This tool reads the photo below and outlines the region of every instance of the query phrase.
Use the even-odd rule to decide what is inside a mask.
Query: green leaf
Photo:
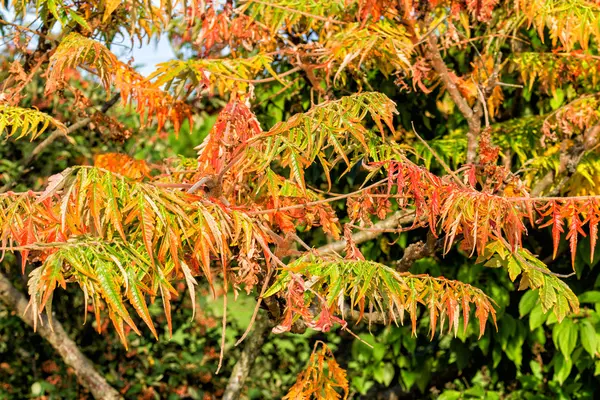
[[[46,114],[35,109],[16,107],[4,104],[0,104],[0,133],[8,137],[14,137],[18,139],[28,135],[32,141],[42,134],[51,123],[58,129],[62,131],[66,134],[68,129],[61,122]]]
[[[546,321],[546,325],[549,326],[558,322],[558,318],[554,312],[548,316],[548,317]]]
[[[75,11],[71,9],[68,9],[69,14],[73,21],[74,21],[79,25],[89,31],[91,31],[91,29],[89,25],[85,19]]]
[[[539,298],[538,291],[528,290],[522,297],[519,303],[519,313],[521,318],[528,314],[532,311],[536,304]]]
[[[522,271],[515,257],[511,257],[508,262],[507,267],[511,281],[515,282],[514,281],[521,272]]]
[[[373,354],[372,352],[375,361],[377,362],[381,361],[385,357],[387,350],[386,346],[384,344],[380,343],[375,343],[373,346]]]
[[[300,160],[300,156],[294,151],[290,151],[290,168],[295,181],[305,191],[304,173],[304,169]]]
[[[556,354],[553,359],[554,365],[554,375],[553,379],[558,382],[562,385],[570,374],[572,367],[573,363],[570,359],[566,359],[562,354]]]
[[[385,386],[389,386],[395,374],[395,369],[393,363],[379,363],[377,367],[374,369],[373,374],[375,380],[379,383]]]
[[[416,371],[406,370],[408,369],[402,369],[401,372],[402,379],[408,389],[412,388],[416,381],[419,377],[420,374]]]
[[[540,287],[539,291],[539,295],[542,303],[542,308],[545,312],[552,308],[552,306],[556,303],[557,299],[556,292],[549,279],[544,275],[544,284]]]
[[[132,305],[138,314],[146,324],[156,339],[158,340],[158,336],[150,315],[146,302],[145,297],[140,290],[141,283],[139,281],[133,268],[127,268],[128,289],[126,295]]]
[[[263,296],[264,298],[272,296],[277,293],[281,291],[285,288],[288,281],[289,280],[285,280],[279,279],[265,292]]]
[[[529,324],[531,332],[532,331],[539,327],[543,325],[543,324],[546,320],[548,316],[548,314],[543,311],[541,304],[537,304],[531,312],[529,319]]]
[[[465,391],[464,394],[467,395],[475,397],[480,399],[485,398],[485,394],[486,394],[485,390],[482,386],[478,385],[476,385]]]
[[[58,21],[62,23],[60,24],[64,24],[62,18],[59,16],[57,8],[56,1],[54,0],[47,0],[46,4],[49,11],[55,18]]]
[[[580,327],[580,332],[581,342],[584,349],[594,358],[598,347],[597,336],[596,331],[591,322],[587,320],[582,320]]]
[[[565,295],[557,295],[556,303],[552,311],[551,315],[555,316],[557,321],[561,321],[569,314],[571,310],[571,306],[568,299]]]
[[[578,328],[571,319],[566,319],[561,323],[556,325],[554,329],[558,330],[555,338],[553,330],[553,338],[558,348],[559,348],[565,359],[570,360],[571,355],[577,343],[578,333]]]
[[[522,331],[525,327],[521,327],[518,331],[517,336],[511,339],[507,344],[505,352],[507,357],[514,363],[519,371],[522,364],[523,356],[523,347],[525,336]]]
[[[456,400],[461,398],[461,392],[460,392],[453,390],[445,390],[438,398],[438,400]]]
[[[563,90],[559,88],[557,88],[554,93],[553,97],[550,101],[550,106],[551,106],[553,110],[557,110],[564,102],[565,98],[565,95]]]
[[[539,298],[544,312],[552,309],[559,322],[567,315],[573,312],[578,312],[579,308],[579,301],[571,289],[567,284],[551,273],[547,266],[528,250],[520,247],[517,252],[511,253],[507,250],[506,257],[503,257],[497,247],[497,242],[491,242],[486,247],[487,255],[490,259],[485,265],[493,264],[493,266],[505,266],[508,270],[510,278],[513,282],[518,275],[522,273],[522,277],[519,286],[520,290],[528,287],[533,290],[537,289]],[[521,315],[525,315],[525,313],[531,306],[532,299],[528,297],[520,308]]]
[[[373,386],[374,382],[370,380],[368,380],[363,376],[354,376],[352,379],[352,386],[356,388],[360,394],[361,394],[365,395],[372,386]]]
[[[110,264],[103,262],[96,262],[96,269],[99,285],[101,289],[100,293],[111,310],[128,323],[127,324],[137,333],[140,334],[140,333],[130,316],[123,302],[122,294],[120,288],[117,283],[115,275],[111,271]]]
[[[583,303],[600,303],[600,291],[587,291],[578,296],[580,302]]]

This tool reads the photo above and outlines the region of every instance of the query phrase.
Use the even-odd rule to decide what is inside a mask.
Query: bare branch
[[[352,240],[357,244],[362,243],[380,236],[386,230],[395,228],[399,225],[406,224],[413,222],[415,214],[414,211],[406,211],[398,211],[389,217],[374,224],[373,226],[374,230],[364,231],[358,232],[352,235]],[[316,250],[321,254],[329,254],[343,251],[346,245],[346,240],[340,240],[320,247]]]
[[[420,241],[419,242],[410,244],[404,251],[402,258],[397,263],[396,270],[400,272],[407,272],[414,263],[415,261],[433,255],[438,247],[436,245],[437,239],[430,230],[428,233],[426,242]]]
[[[430,35],[427,39],[427,56],[430,60],[434,69],[439,76],[443,84],[453,101],[467,121],[469,128],[467,135],[467,146],[466,163],[475,163],[477,152],[478,139],[481,129],[481,119],[469,105],[466,99],[460,92],[456,84],[452,78],[439,50],[436,35]]]
[[[366,187],[360,189],[356,191],[327,198],[319,200],[287,206],[280,207],[247,212],[248,215],[256,215],[273,213],[295,209],[298,209],[316,205],[323,204],[331,202],[348,198],[354,196],[358,195],[364,192],[382,185],[387,181],[387,177]]]
[[[239,399],[241,393],[245,382],[254,363],[261,350],[262,346],[272,324],[265,315],[260,314],[253,326],[253,330],[250,334],[238,359],[234,367],[222,398],[224,400],[235,400]]]
[[[93,364],[79,349],[75,342],[69,337],[60,323],[54,319],[50,322],[45,315],[42,316],[43,324],[38,324],[36,332],[51,344],[54,349],[58,352],[66,364],[73,369],[81,385],[87,388],[96,399],[103,399],[110,400],[122,398],[118,392],[110,386],[104,377],[96,371]],[[31,313],[25,314],[28,302],[23,294],[16,289],[4,275],[0,272],[0,300],[12,309],[16,311],[17,315],[28,325],[32,328],[34,322]]]

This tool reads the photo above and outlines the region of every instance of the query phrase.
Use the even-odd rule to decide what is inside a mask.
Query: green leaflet
[[[140,333],[130,316],[122,300],[122,295],[121,290],[117,282],[118,281],[117,274],[112,270],[111,265],[105,262],[98,262],[97,260],[95,269],[99,285],[102,290],[101,294],[112,312],[116,313],[120,317],[137,333],[140,334]]]
[[[143,274],[136,273],[132,267],[127,270],[128,288],[126,294],[131,304],[139,315],[143,320],[151,331],[156,339],[158,340],[158,336],[150,315],[146,303],[145,296],[141,290],[142,284],[139,278],[141,274],[143,278]]]
[[[485,261],[484,265],[496,268],[501,266],[508,270],[510,279],[514,281],[521,274],[521,280],[518,286],[520,290],[528,288],[538,290],[539,298],[543,312],[553,311],[560,323],[568,313],[579,311],[579,301],[577,297],[569,287],[549,270],[546,265],[526,249],[520,248],[514,253],[507,250],[498,242],[490,242],[486,248],[486,254],[478,259],[477,263]],[[522,314],[526,314],[533,307],[528,299],[529,306],[523,305]]]
[[[0,135],[5,135],[5,137],[15,137],[17,140],[29,135],[31,141],[40,136],[48,127],[51,123],[57,129],[66,134],[67,128],[59,121],[46,114],[41,112],[36,109],[27,109],[19,107],[10,106],[5,104],[0,104]]]
[[[292,151],[290,154],[290,162],[289,162],[292,174],[294,178],[296,183],[304,190],[305,189],[304,174],[304,166],[301,162],[299,156],[296,152]]]
[[[140,223],[140,229],[142,234],[143,242],[146,247],[147,252],[150,257],[151,262],[154,264],[153,248],[154,224],[154,214],[146,200],[143,196],[139,196],[138,200],[139,204],[138,213],[138,219]]]
[[[195,87],[202,88],[206,85],[213,92],[222,94],[239,91],[243,92],[247,91],[249,86],[246,81],[252,79],[265,70],[281,83],[285,83],[272,68],[271,64],[273,60],[270,56],[258,55],[253,57],[245,58],[201,59],[185,60],[171,60],[157,65],[157,69],[148,76],[147,80],[152,82],[154,86],[160,87],[164,86],[166,91],[171,90],[175,96],[179,96],[181,91],[176,89],[170,90],[174,87],[182,87],[189,82]]]
[[[312,108],[306,113],[294,115],[286,121],[278,123],[270,130],[253,138],[248,152],[261,160],[255,165],[255,170],[261,171],[267,168],[275,161],[279,161],[282,166],[290,168],[291,174],[301,187],[305,187],[303,170],[317,160],[320,162],[329,181],[329,171],[342,160],[349,169],[358,162],[364,159],[365,154],[373,153],[370,149],[377,144],[379,148],[376,152],[393,153],[399,150],[399,146],[385,142],[377,133],[366,129],[362,124],[368,115],[376,120],[384,120],[389,128],[393,128],[391,122],[396,112],[396,105],[382,93],[366,92],[340,98],[339,100],[326,102]],[[378,159],[378,154],[374,154],[372,159]],[[379,129],[384,129],[381,123]]]

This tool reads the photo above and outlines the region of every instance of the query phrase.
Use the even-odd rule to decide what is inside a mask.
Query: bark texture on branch
[[[394,214],[374,224],[371,230],[358,232],[352,235],[352,239],[354,243],[359,244],[378,237],[386,230],[393,229],[400,225],[410,223],[414,221],[414,212],[400,211],[396,211]],[[340,240],[320,247],[316,250],[319,254],[327,254],[344,251],[346,244],[346,240]]]
[[[421,241],[413,243],[406,247],[402,259],[398,261],[396,268],[397,272],[407,272],[414,263],[416,261],[423,258],[431,256],[434,254],[437,248],[437,240],[430,230],[428,233],[426,242]]]
[[[253,330],[246,339],[244,347],[237,362],[234,367],[223,396],[222,400],[237,400],[240,396],[246,380],[253,365],[262,348],[263,343],[271,328],[271,324],[267,316],[259,314],[254,324]]]
[[[531,197],[538,197],[548,189],[554,186],[552,190],[546,193],[546,196],[558,196],[571,177],[576,173],[578,166],[586,152],[590,151],[596,147],[600,139],[600,125],[595,125],[584,132],[583,138],[580,137],[576,138],[575,144],[568,148],[566,140],[561,143],[560,156],[560,162],[558,171],[551,170],[543,177],[538,181],[531,191]],[[556,179],[563,174],[560,180]]]
[[[436,35],[433,34],[428,36],[426,54],[431,63],[432,67],[440,78],[445,88],[448,92],[451,98],[467,121],[469,129],[467,136],[467,140],[466,163],[473,163],[476,161],[478,141],[481,130],[481,118],[485,105],[477,103],[476,109],[472,109],[465,98],[460,92],[443,59],[439,49]]]
[[[118,392],[112,387],[108,383],[102,375],[95,369],[93,364],[79,349],[76,343],[69,337],[60,323],[54,319],[52,322],[52,329],[50,329],[50,322],[44,314],[42,317],[43,325],[37,324],[37,333],[43,338],[48,341],[59,354],[67,365],[73,368],[80,384],[89,390],[95,399],[103,399],[110,400],[122,398]],[[20,318],[29,326],[33,328],[33,317],[31,312],[25,313],[28,303],[26,297],[12,285],[10,281],[0,272],[0,299],[6,306],[15,311]]]

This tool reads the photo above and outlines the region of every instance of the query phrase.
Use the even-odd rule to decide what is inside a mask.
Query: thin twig
[[[0,18],[0,24],[3,25],[8,25],[13,27],[18,30],[22,31],[26,31],[32,33],[45,39],[51,42],[58,43],[58,41],[50,37],[43,33],[33,29],[17,24],[10,22]]]
[[[224,77],[230,80],[235,81],[254,84],[263,83],[267,83],[277,81],[284,77],[292,74],[303,69],[299,67],[294,67],[294,68],[272,77],[260,79],[247,79],[239,78],[216,72],[212,72],[212,74]]]
[[[249,2],[261,4],[266,6],[276,8],[293,13],[299,14],[310,18],[327,22],[340,25],[345,25],[345,22],[335,20],[330,17],[325,17],[313,14],[299,10],[284,6],[259,0],[252,0]]]
[[[387,218],[376,223],[372,226],[378,231],[365,231],[354,233],[351,237],[351,239],[354,243],[359,244],[378,237],[384,233],[378,230],[392,229],[400,225],[414,222],[415,212],[402,210],[403,211],[397,211]],[[317,248],[316,251],[321,255],[336,253],[343,251],[346,245],[346,240],[340,240]]]
[[[220,353],[219,360],[216,372],[217,375],[220,371],[224,357],[225,341],[226,337],[227,315],[227,293],[223,293],[223,309],[222,326],[222,330],[220,346]]]
[[[69,126],[66,131],[59,129],[54,130],[46,139],[39,143],[29,155],[21,161],[20,165],[22,166],[23,170],[15,180],[6,184],[0,188],[0,193],[3,193],[7,191],[16,184],[19,180],[26,172],[25,168],[31,164],[40,154],[58,138],[62,137],[74,132],[90,123],[93,119],[91,117],[87,117]],[[113,97],[102,105],[100,112],[105,113],[118,101],[120,94],[116,93]]]
[[[449,14],[447,14],[431,28],[422,36],[421,37],[417,43],[415,43],[413,47],[416,47],[422,44],[427,40],[429,36],[433,34],[441,24],[445,22],[449,16]]]
[[[383,185],[387,180],[386,178],[359,190],[350,193],[319,200],[294,205],[275,208],[252,211],[247,212],[248,215],[256,215],[267,214],[307,207],[316,205],[323,204],[347,198],[358,195],[367,190]]]
[[[429,145],[417,132],[414,126],[414,122],[411,121],[413,132],[417,137],[424,145],[442,166],[447,173],[452,176],[452,177],[462,188],[466,188],[466,186],[458,177],[449,167],[442,159]]]
[[[524,87],[524,85],[516,84],[507,83],[503,82],[499,82],[495,83],[499,86],[502,86],[516,88],[523,89]]]
[[[489,111],[488,110],[485,96],[483,92],[478,84],[476,84],[476,87],[480,98],[481,106],[482,111],[483,109],[485,124],[485,125],[487,129],[490,125]]]

